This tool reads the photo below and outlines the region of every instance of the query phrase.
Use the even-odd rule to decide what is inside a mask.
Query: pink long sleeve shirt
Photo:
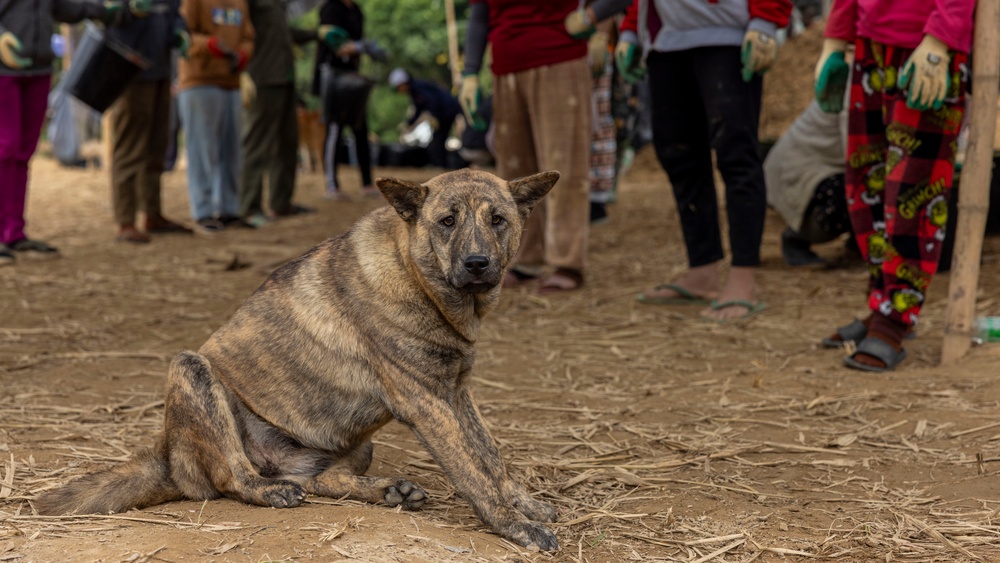
[[[942,41],[952,50],[968,54],[971,47],[975,0],[834,0],[824,33],[825,37],[845,40],[852,43],[858,35],[884,44],[913,49],[919,44],[925,35],[929,34]]]

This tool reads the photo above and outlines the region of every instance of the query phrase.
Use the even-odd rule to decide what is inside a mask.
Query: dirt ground
[[[504,541],[480,524],[409,430],[393,422],[377,435],[372,475],[408,475],[433,497],[422,511],[407,513],[367,504],[315,498],[292,510],[263,509],[228,500],[177,502],[114,516],[38,517],[29,504],[34,494],[91,471],[111,466],[152,443],[162,424],[162,384],[170,358],[182,349],[196,349],[278,265],[346,228],[380,201],[329,202],[322,199],[322,179],[314,173],[300,177],[298,200],[320,211],[257,230],[230,230],[217,237],[161,236],[145,247],[114,243],[106,171],[63,169],[41,156],[33,161],[28,218],[30,234],[61,247],[63,258],[0,268],[0,562],[9,561],[565,561],[1000,561],[1000,378],[1000,343],[977,347],[956,366],[938,367],[948,274],[936,278],[916,339],[907,343],[910,357],[899,371],[876,376],[841,367],[842,352],[817,347],[832,328],[864,313],[865,270],[855,262],[828,269],[788,269],[779,258],[780,217],[769,214],[759,282],[769,309],[750,320],[724,325],[699,320],[696,307],[641,305],[633,297],[644,288],[673,278],[685,268],[685,254],[665,178],[645,150],[623,183],[610,223],[593,228],[587,286],[574,295],[538,297],[523,289],[505,292],[502,306],[486,323],[473,387],[513,475],[560,509],[559,553],[532,553]],[[978,306],[983,315],[1000,311],[1000,240],[987,238]],[[165,204],[170,217],[188,217],[183,172],[166,175]],[[426,180],[434,171],[379,169],[377,175]],[[840,243],[819,248],[832,262],[841,259]],[[344,171],[349,192],[359,188],[355,171]]]

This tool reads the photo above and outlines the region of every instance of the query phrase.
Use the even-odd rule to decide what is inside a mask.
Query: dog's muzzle
[[[473,254],[466,257],[462,265],[463,270],[457,280],[456,287],[462,291],[470,293],[480,293],[488,291],[495,287],[499,282],[499,268],[492,264],[490,258],[481,254]]]

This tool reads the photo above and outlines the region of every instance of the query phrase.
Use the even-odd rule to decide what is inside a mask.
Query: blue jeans
[[[189,198],[192,216],[196,221],[214,217],[239,217],[239,205],[238,182],[241,165],[241,103],[239,90],[228,90],[213,86],[201,86],[180,91],[178,102],[185,136]]]

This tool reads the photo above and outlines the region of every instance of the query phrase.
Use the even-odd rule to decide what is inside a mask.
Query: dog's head
[[[508,182],[487,172],[464,169],[439,175],[423,184],[388,178],[377,178],[376,184],[393,208],[410,227],[410,252],[424,275],[438,273],[440,279],[452,288],[463,293],[484,293],[498,288],[509,263],[516,253],[524,223],[534,207],[559,179],[559,172],[545,172]]]

